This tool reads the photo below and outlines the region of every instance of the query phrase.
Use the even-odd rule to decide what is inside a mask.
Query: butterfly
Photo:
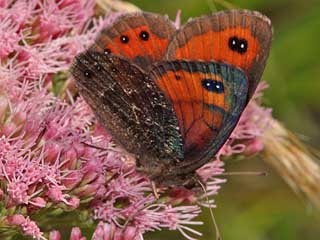
[[[264,70],[272,42],[272,22],[265,16],[258,12],[246,10],[228,10],[189,20],[185,25],[178,29],[174,25],[167,17],[153,13],[144,12],[125,14],[118,18],[113,24],[102,31],[95,44],[85,52],[76,57],[71,69],[80,93],[91,107],[103,125],[120,145],[136,156],[138,169],[150,176],[153,181],[164,186],[176,185],[193,186],[195,171],[213,158],[230,136],[246,106],[253,94]]]

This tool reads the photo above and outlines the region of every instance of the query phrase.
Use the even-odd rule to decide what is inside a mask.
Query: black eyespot
[[[126,44],[127,43],[129,42],[129,37],[125,35],[122,35],[120,38],[120,40],[121,42]]]
[[[231,37],[229,40],[229,48],[234,51],[237,51],[238,43],[238,38],[236,37]]]
[[[149,33],[146,31],[141,31],[139,35],[139,36],[141,39],[142,40],[147,41],[149,38]]]
[[[209,79],[204,79],[201,81],[203,88],[204,88],[210,92],[214,92],[220,94],[218,93],[223,93],[224,91],[224,87],[223,83],[215,80]]]
[[[86,69],[83,73],[86,78],[91,78],[92,76],[92,71],[87,69],[87,71]]]
[[[239,39],[238,37],[234,36],[230,38],[228,43],[229,47],[232,51],[235,51],[241,54],[243,54],[247,51],[248,47],[248,43],[246,39]]]
[[[242,54],[246,52],[248,47],[248,43],[247,40],[243,39],[242,38],[239,42],[239,53],[240,53]]]
[[[108,48],[106,48],[105,50],[104,48],[104,53],[105,55],[109,55],[111,52],[112,51]]]
[[[175,75],[176,80],[181,80],[181,76],[177,75]]]

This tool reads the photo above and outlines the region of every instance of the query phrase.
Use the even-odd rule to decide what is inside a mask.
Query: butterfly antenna
[[[211,219],[215,228],[216,236],[216,240],[222,240],[222,239],[219,229],[217,222],[215,218],[211,207],[209,206],[211,205],[209,199],[209,198],[207,194],[206,188],[202,182],[198,179],[197,180],[197,181],[203,190],[205,194],[206,199],[209,207],[209,211],[211,216]]]
[[[257,171],[258,172],[252,171],[246,171],[244,172],[227,172],[219,174],[221,176],[225,176],[240,175],[245,175],[260,176],[267,176],[267,172]]]

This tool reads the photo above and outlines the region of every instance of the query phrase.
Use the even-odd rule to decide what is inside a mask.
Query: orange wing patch
[[[138,56],[148,56],[155,61],[161,59],[168,45],[169,39],[162,39],[155,34],[151,32],[149,26],[142,26],[135,28],[131,29],[120,34],[112,39],[106,36],[102,35],[98,41],[101,42],[100,47],[103,46],[103,50],[116,55],[124,55],[129,59],[133,59]]]
[[[247,71],[252,65],[254,59],[260,51],[260,44],[257,39],[252,36],[249,29],[243,28],[237,27],[239,28],[232,28],[226,29],[220,32],[210,31],[201,35],[194,36],[183,45],[182,47],[175,49],[175,59],[191,59],[212,60],[224,62],[237,66]]]
[[[223,80],[220,75],[216,75],[212,73],[192,72],[183,70],[173,71],[168,71],[155,81],[160,88],[171,101],[177,116],[181,133],[184,140],[184,146],[185,152],[200,150],[211,140],[215,138],[222,125],[223,119],[223,115],[230,111],[230,105],[225,99],[225,94],[229,94],[229,90],[223,84]],[[216,89],[216,87],[220,87],[221,89]]]

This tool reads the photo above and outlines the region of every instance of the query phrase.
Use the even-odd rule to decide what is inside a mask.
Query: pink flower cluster
[[[246,108],[242,115],[236,128],[231,135],[230,138],[224,146],[217,155],[218,159],[221,156],[230,156],[234,154],[238,154],[242,153],[246,156],[250,156],[263,150],[263,143],[261,137],[268,127],[271,117],[272,109],[268,108],[261,107],[261,99],[262,93],[269,85],[265,82],[261,82],[258,86],[256,90],[255,94]]]
[[[114,19],[114,15],[101,19],[93,18],[95,0],[0,0],[0,191],[0,200],[3,207],[0,217],[0,239],[21,233],[38,239],[60,240],[61,234],[57,229],[58,223],[65,222],[70,225],[71,232],[70,239],[85,240],[79,227],[91,223],[94,233],[91,239],[143,239],[144,232],[159,230],[163,228],[180,231],[186,238],[191,239],[202,234],[188,226],[203,224],[193,219],[200,214],[200,205],[214,207],[213,200],[207,201],[207,196],[215,196],[224,180],[218,177],[223,173],[223,165],[219,158],[199,169],[199,175],[207,182],[206,193],[199,196],[194,192],[179,188],[168,191],[160,188],[160,199],[155,198],[148,178],[136,172],[134,159],[126,155],[122,149],[114,145],[110,137],[97,122],[90,109],[80,97],[73,99],[70,92],[66,91],[68,97],[62,99],[54,94],[54,89],[58,88],[55,80],[62,75],[66,82],[70,82],[68,71],[73,57],[92,44],[97,33]],[[231,139],[220,152],[218,156],[239,153],[250,154],[260,151],[263,147],[258,139],[266,125],[263,119],[270,114],[269,110],[263,109],[255,99],[249,105]],[[73,216],[83,213],[83,217],[78,219]],[[76,218],[70,223],[70,216]]]

